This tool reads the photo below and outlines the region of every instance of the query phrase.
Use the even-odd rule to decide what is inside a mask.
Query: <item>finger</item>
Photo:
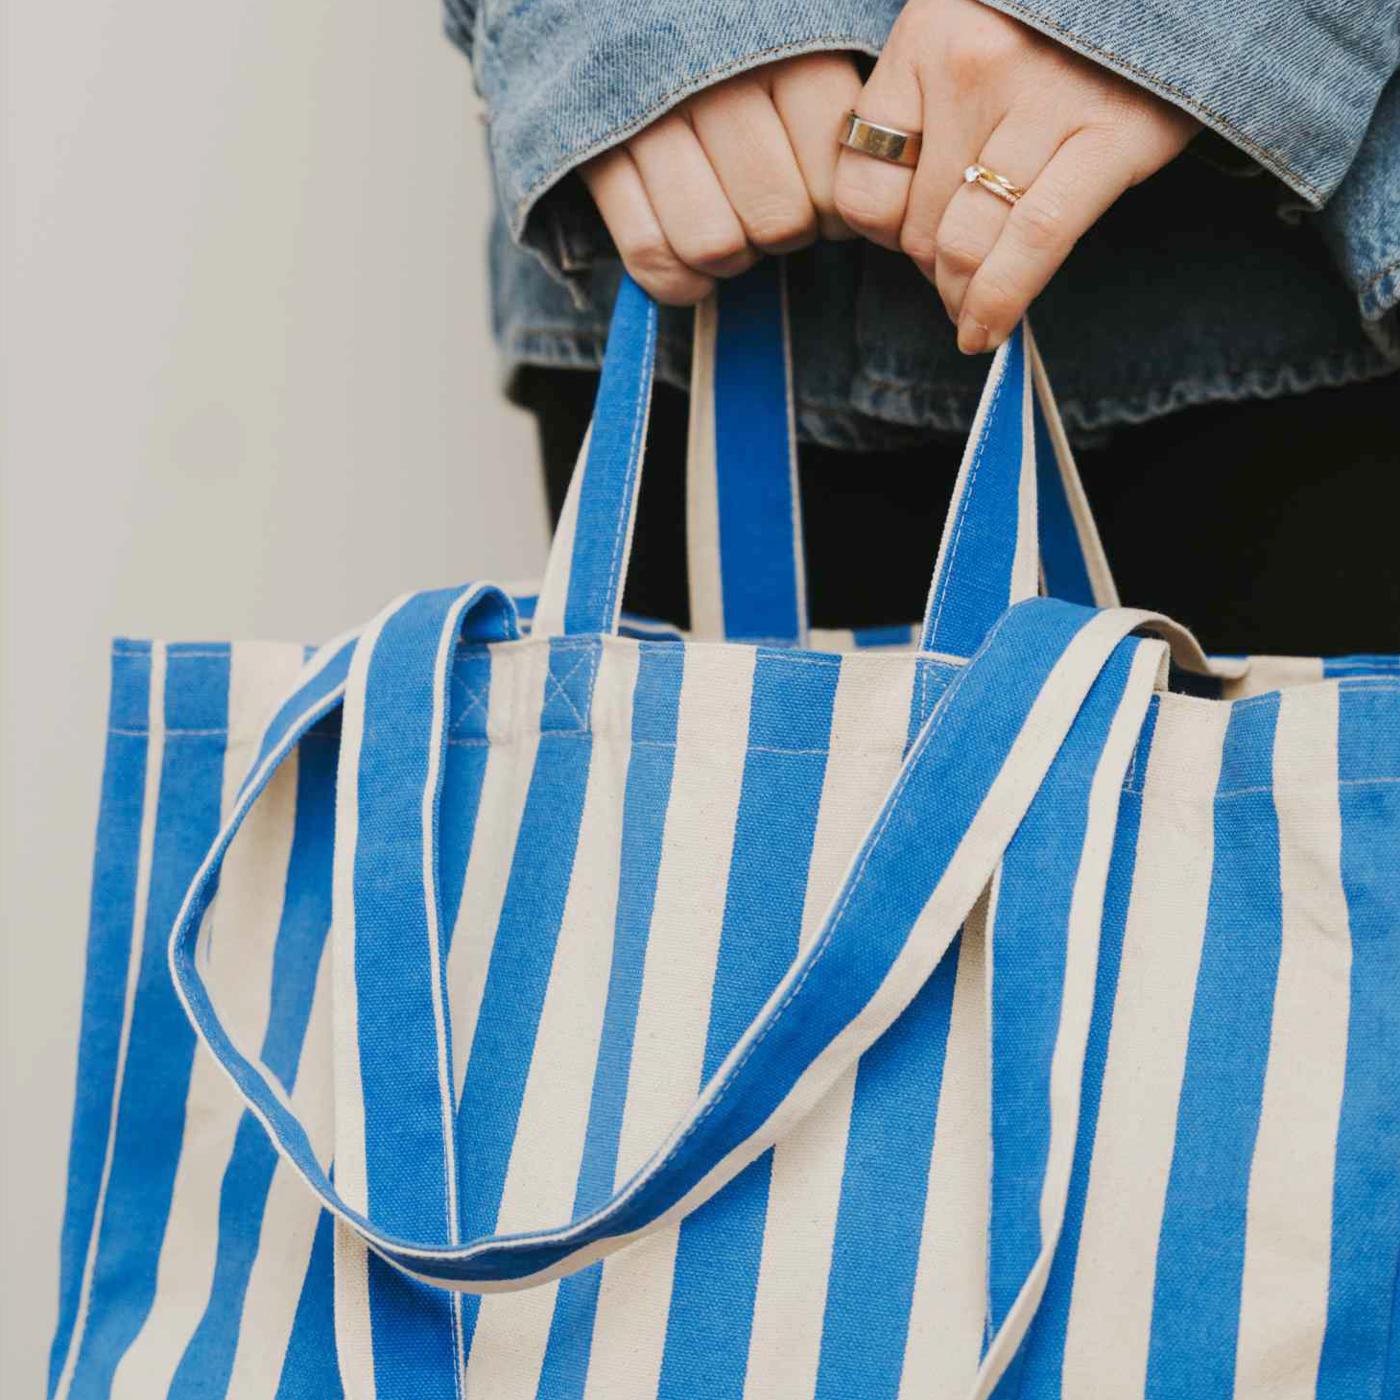
[[[969,354],[994,348],[1006,338],[1079,238],[1135,179],[1135,167],[1120,141],[1105,133],[1085,128],[1067,139],[1013,207],[996,242],[972,278],[965,293],[959,325],[959,347]]]
[[[844,54],[815,54],[775,66],[771,90],[772,100],[785,129],[817,217],[820,237],[830,240],[847,239],[856,236],[836,211],[834,187],[840,135],[845,124],[845,114],[856,105],[862,84],[854,62]]]
[[[839,153],[836,167],[834,197],[837,210],[846,225],[883,247],[898,248],[913,171],[844,147]],[[855,109],[865,120],[911,133],[922,131],[923,102],[918,76],[901,48],[891,44],[886,48],[855,104]]]
[[[817,233],[816,214],[785,128],[764,82],[754,75],[742,75],[699,95],[686,109],[692,128],[750,244],[761,251],[774,254],[790,252],[813,242]]]
[[[708,276],[734,276],[751,266],[757,258],[706,154],[686,118],[672,112],[654,122],[630,141],[627,146],[666,238],[681,260],[694,270]]]
[[[972,90],[942,64],[928,64],[923,68],[924,88],[923,140],[919,163],[910,188],[899,245],[930,281],[936,281],[939,231],[947,209],[962,186],[964,169],[986,143],[1006,112],[1006,102],[999,87],[989,82]]]
[[[963,167],[957,174],[958,185],[948,202],[935,235],[936,251],[935,284],[954,324],[960,317],[967,287],[1000,236],[1012,211],[1012,206],[977,183],[966,182]],[[1064,125],[1038,106],[1021,107],[1003,119],[971,159],[1027,190],[1052,158],[1064,137]]]
[[[617,148],[604,153],[581,168],[580,174],[612,236],[628,273],[651,295],[666,304],[689,305],[701,300],[713,289],[713,280],[694,271],[679,258],[667,239],[648,198],[639,173],[626,148]]]

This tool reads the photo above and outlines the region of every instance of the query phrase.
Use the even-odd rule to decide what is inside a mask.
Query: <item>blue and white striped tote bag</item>
[[[365,626],[324,646],[119,644],[115,658],[50,1395],[428,1400],[962,1400],[983,1397],[1395,1400],[1400,1381],[1400,668],[1393,660],[1209,662],[1181,628],[1118,604],[1032,341],[1024,330],[997,354],[963,464],[921,625],[817,638],[806,629],[780,280],[764,267],[699,316],[690,468],[693,635],[621,616],[655,346],[655,309],[632,283],[620,291],[595,418],[538,595],[479,584],[400,597]]]

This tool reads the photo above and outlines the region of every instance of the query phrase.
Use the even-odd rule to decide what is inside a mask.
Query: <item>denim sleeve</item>
[[[843,49],[878,54],[903,0],[448,0],[448,30],[455,38],[459,27],[452,14],[478,6],[470,50],[477,87],[487,107],[490,148],[500,207],[512,237],[534,248],[555,272],[585,269],[606,244],[606,234],[579,186],[563,178],[585,160],[637,132],[692,93],[747,68],[806,52]]]
[[[470,58],[473,54],[476,21],[480,0],[444,0],[443,15],[444,28],[448,38]]]
[[[1186,110],[1283,181],[1313,208],[1320,208],[1335,191],[1355,159],[1381,95],[1400,60],[1400,0],[982,0]]]

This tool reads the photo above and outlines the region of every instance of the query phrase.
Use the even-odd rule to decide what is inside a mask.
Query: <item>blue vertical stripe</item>
[[[59,1313],[50,1355],[48,1394],[53,1395],[69,1348],[94,1219],[110,1125],[131,947],[149,738],[148,729],[151,658],[149,645],[118,642],[112,651],[109,722],[95,853],[67,1191],[61,1239]]]
[[[1100,1105],[1109,1038],[1121,964],[1124,935],[1135,873],[1144,782],[1160,703],[1152,701],[1125,783],[1106,888],[1094,998],[1085,1058],[1079,1126],[1062,1230],[1045,1292],[1022,1349],[1018,1400],[1058,1400],[1064,1347]]]
[[[915,629],[914,624],[891,624],[887,625],[873,625],[855,629],[853,633],[854,646],[859,649],[907,646],[914,641]]]
[[[824,778],[839,664],[766,651],[759,652],[754,673],[748,742],[703,1067],[707,1081],[749,1025],[797,952],[810,857]],[[721,1399],[742,1395],[762,1243],[772,1157],[770,1152],[752,1164],[717,1195],[685,1219],[680,1231],[659,1393],[663,1400]]]
[[[453,1182],[443,1135],[443,1094],[451,1092],[451,1055],[446,1043],[445,938],[435,867],[431,886],[426,880],[427,860],[437,861],[438,807],[450,745],[451,657],[440,733],[433,733],[437,659],[447,626],[455,633],[458,589],[417,594],[385,620],[373,647],[364,687],[363,730],[356,777],[359,815],[354,852],[354,952],[359,1062],[365,1117],[365,1160],[370,1213],[382,1229],[409,1237],[447,1239]],[[373,1254],[367,1263],[375,1377],[379,1397],[456,1400],[454,1297],[405,1278]],[[433,760],[438,760],[431,831],[424,833],[424,798]],[[429,909],[437,925],[436,960],[430,943]]]
[[[270,986],[270,1008],[260,1057],[289,1093],[294,1088],[330,919],[330,899],[336,762],[335,727],[322,723],[299,746],[295,820]],[[277,1162],[275,1151],[263,1128],[248,1112],[241,1119],[220,1192],[217,1253],[209,1300],[172,1381],[169,1400],[198,1400],[225,1392],[235,1357],[246,1291],[260,1241],[264,1209]]]
[[[624,273],[617,294],[596,401],[585,473],[579,491],[577,518],[564,613],[564,632],[569,635],[592,635],[613,631],[627,561],[624,546],[635,508],[656,345],[657,305]]]
[[[920,1244],[918,1223],[922,1220],[960,943],[956,941],[908,1009],[859,1061],[826,1301],[816,1393],[817,1400],[884,1400],[897,1394]]]
[[[788,374],[781,263],[767,258],[740,279],[720,283],[714,393],[715,450],[725,637],[794,645],[804,628],[797,490],[788,406]]]
[[[1278,711],[1277,693],[1232,707],[1225,739],[1214,816],[1215,844],[1210,896],[1177,1118],[1176,1138],[1159,1239],[1146,1389],[1152,1400],[1198,1400],[1201,1395],[1228,1394],[1233,1390],[1250,1170],[1258,1130],[1282,933],[1278,827],[1273,797],[1273,750]]]
[[[69,1394],[76,1400],[107,1396],[116,1366],[149,1314],[155,1291],[156,1273],[183,1137],[194,1037],[167,972],[167,938],[188,886],[218,830],[226,735],[229,664],[228,647],[172,646],[168,649],[164,711],[166,730],[156,820],[153,866],[113,1155],[100,1227],[87,1322]]]
[[[333,1218],[323,1210],[319,1218],[310,1259],[283,1364],[276,1400],[342,1400],[343,1392],[336,1352],[334,1325]],[[222,1393],[212,1391],[211,1400]]]
[[[1400,729],[1393,690],[1343,684],[1340,689],[1339,766],[1342,832],[1341,871],[1349,911],[1352,954],[1347,1060],[1336,1151],[1329,1309],[1317,1385],[1318,1400],[1391,1400],[1400,1390]]]
[[[575,859],[592,752],[588,721],[592,684],[601,652],[600,641],[552,640],[541,717],[541,734],[487,973],[457,1117],[461,1227],[464,1240],[491,1232],[495,1225]],[[476,1297],[462,1298],[463,1347],[469,1351],[479,1305]]]
[[[1083,550],[1039,393],[1032,391],[1038,496],[1038,522],[1041,562],[1047,594],[1087,606],[1094,606],[1093,585],[1088,573]]]
[[[980,437],[969,444],[972,454],[961,495],[946,542],[946,553],[929,602],[919,650],[971,657],[1008,607],[1019,525],[1019,483],[1023,459],[1023,396],[1027,369],[1023,334],[1018,329],[1007,343],[1003,371],[993,386]]]
[[[574,1208],[574,1218],[602,1204],[613,1190],[645,959],[671,790],[684,659],[683,649],[663,644],[642,644],[634,696],[631,751],[624,802],[617,911],[611,969]],[[602,1268],[601,1262],[560,1281],[538,1391],[539,1400],[582,1400]]]
[[[1088,832],[1090,794],[1105,743],[1121,702],[1134,654],[1122,648],[1109,661],[1004,854],[989,939],[991,1062],[991,1173],[988,1255],[988,1335],[998,1333],[1042,1250],[1041,1209],[1051,1137],[1051,1072],[1059,1039],[1073,900]],[[1002,1378],[1003,1393],[1015,1393],[1024,1348]]]

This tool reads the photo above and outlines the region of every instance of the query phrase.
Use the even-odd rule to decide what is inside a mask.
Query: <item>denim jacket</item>
[[[1086,235],[1034,307],[1037,330],[1067,421],[1079,431],[1146,419],[1195,402],[1296,392],[1385,373],[1400,364],[1400,0],[984,0],[1197,116],[1207,130],[1196,160],[1182,159],[1128,194]],[[485,106],[498,209],[491,241],[495,328],[507,371],[524,364],[596,366],[618,270],[608,236],[574,172],[580,163],[633,134],[694,92],[748,67],[818,49],[878,54],[903,0],[525,0],[446,0],[447,33],[467,52]],[[936,295],[905,257],[862,243],[821,244],[789,259],[798,424],[804,435],[834,446],[880,448],[929,431],[966,427],[985,367],[960,356]],[[688,369],[688,316],[663,317],[659,372],[682,384]]]

